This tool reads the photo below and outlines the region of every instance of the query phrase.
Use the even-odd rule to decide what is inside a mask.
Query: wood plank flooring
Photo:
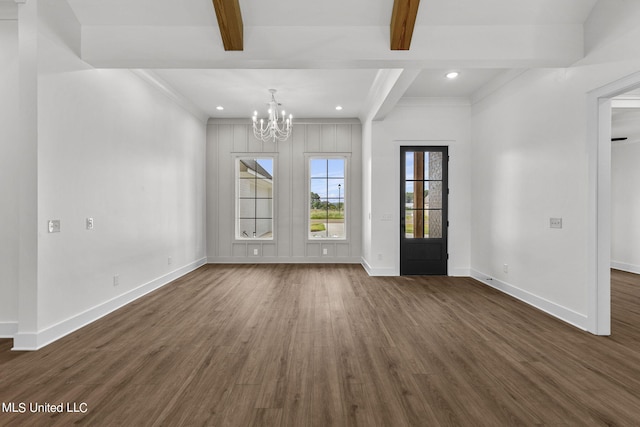
[[[369,277],[358,265],[208,265],[37,352],[10,352],[11,340],[0,340],[0,402],[27,403],[27,413],[0,412],[0,426],[315,426],[629,426],[640,425],[640,276],[613,271],[612,291],[612,337],[598,337],[580,331],[469,278],[429,277]],[[28,413],[29,403],[87,403],[87,413]]]

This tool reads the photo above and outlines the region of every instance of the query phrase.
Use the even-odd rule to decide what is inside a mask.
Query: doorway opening
[[[589,215],[588,262],[590,270],[588,274],[588,319],[587,330],[597,335],[611,335],[611,229],[612,224],[611,211],[611,177],[612,99],[627,92],[640,88],[640,71],[588,93],[588,128],[587,132],[589,160]]]
[[[638,325],[633,316],[637,310],[636,289],[640,290],[640,240],[635,236],[640,236],[640,194],[637,190],[640,185],[640,170],[637,166],[640,155],[640,88],[612,99],[611,132],[611,248],[611,302],[612,334],[624,333],[629,325]]]

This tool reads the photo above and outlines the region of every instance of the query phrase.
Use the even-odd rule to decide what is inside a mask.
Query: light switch
[[[550,218],[550,228],[554,228],[561,229],[562,227],[562,218]]]

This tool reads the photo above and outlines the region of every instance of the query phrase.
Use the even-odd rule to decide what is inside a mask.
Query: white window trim
[[[350,243],[350,206],[352,198],[351,193],[352,188],[351,183],[351,178],[349,174],[350,169],[351,153],[321,153],[305,153],[305,168],[306,190],[305,197],[306,209],[305,232],[307,242],[339,242]],[[345,169],[344,174],[345,188],[347,196],[343,198],[344,210],[345,237],[332,237],[314,238],[310,237],[310,228],[311,224],[310,217],[311,210],[310,203],[310,195],[311,191],[310,180],[310,161],[313,159],[343,159],[345,162]]]
[[[276,242],[277,196],[277,173],[278,169],[277,158],[273,153],[239,153],[234,155],[233,154],[234,184],[235,187],[233,204],[234,206],[234,242],[241,242],[245,243],[250,242]],[[272,179],[273,183],[272,194],[272,237],[243,237],[239,236],[240,232],[239,227],[239,212],[240,208],[239,187],[239,169],[238,165],[241,159],[271,159],[273,162],[273,172]]]

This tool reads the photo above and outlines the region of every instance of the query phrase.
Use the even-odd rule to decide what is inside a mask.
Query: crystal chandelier
[[[268,104],[269,108],[268,109],[269,118],[266,122],[262,118],[258,120],[258,112],[255,110],[252,118],[253,122],[253,129],[255,137],[265,142],[285,141],[290,136],[292,129],[292,117],[291,113],[287,118],[283,109],[279,115],[278,108],[281,105],[276,102],[275,97],[276,89],[269,89],[271,96],[271,100]]]

